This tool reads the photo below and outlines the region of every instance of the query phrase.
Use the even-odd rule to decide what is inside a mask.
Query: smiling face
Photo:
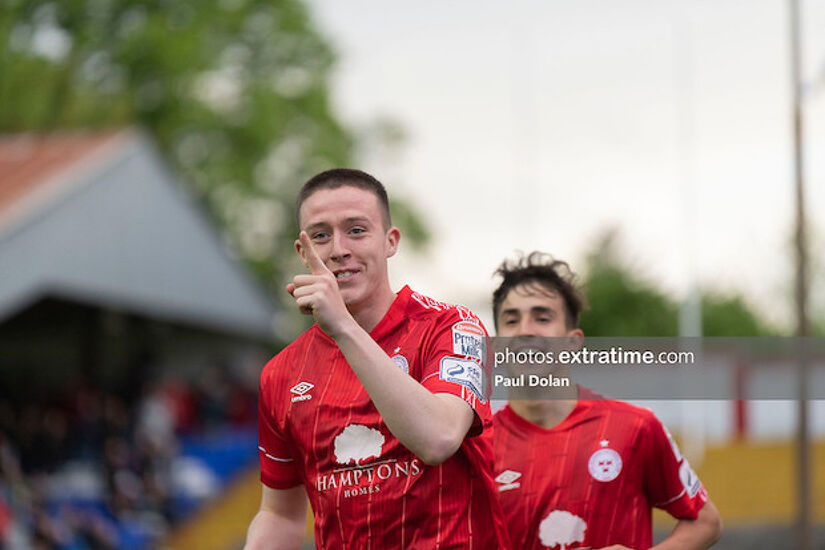
[[[319,189],[307,197],[300,206],[299,221],[301,230],[306,231],[316,251],[326,266],[336,277],[343,300],[352,314],[366,309],[389,307],[394,297],[389,287],[387,268],[387,259],[396,253],[401,232],[395,227],[385,228],[378,197],[371,191],[352,186],[344,185],[333,189]],[[300,242],[296,240],[296,250],[302,255]]]
[[[563,299],[560,293],[535,281],[515,286],[506,296],[502,302],[497,318],[498,336],[507,337],[553,337],[582,336],[582,331],[577,328],[568,327]]]

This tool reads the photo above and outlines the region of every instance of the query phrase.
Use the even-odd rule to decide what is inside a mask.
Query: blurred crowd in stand
[[[178,478],[188,474],[177,463],[183,438],[254,427],[257,413],[256,380],[234,374],[228,367],[210,366],[193,382],[168,375],[141,384],[139,389],[105,390],[90,380],[80,380],[50,399],[35,403],[16,403],[14,398],[0,398],[0,548],[32,548],[89,549],[150,547],[192,508],[177,505],[186,498],[185,487]]]

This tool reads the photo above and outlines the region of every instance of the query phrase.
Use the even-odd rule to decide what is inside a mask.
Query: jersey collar
[[[406,313],[412,291],[408,285],[405,285],[397,294],[395,299],[384,316],[372,330],[369,335],[376,341],[381,339],[407,318]]]
[[[396,297],[385,314],[376,326],[369,333],[372,338],[377,341],[387,334],[400,323],[406,319],[406,311],[413,291],[406,284],[396,295]],[[316,323],[309,329],[315,331],[321,338],[335,346],[334,340],[321,329],[319,325]]]
[[[593,401],[587,398],[594,396],[598,396],[583,386],[578,386],[579,394],[576,405],[572,411],[557,425],[551,428],[544,428],[533,423],[521,416],[512,409],[508,403],[501,412],[506,415],[512,424],[521,429],[546,434],[561,432],[568,429],[573,426],[582,419],[593,406]]]

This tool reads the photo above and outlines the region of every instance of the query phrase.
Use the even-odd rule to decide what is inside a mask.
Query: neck
[[[573,390],[557,396],[559,399],[545,400],[523,400],[511,399],[508,403],[514,412],[526,420],[538,426],[546,429],[550,429],[560,424],[575,408],[578,400],[576,387],[575,386],[569,389]]]
[[[396,297],[396,293],[392,292],[388,280],[377,289],[361,304],[354,304],[347,307],[350,313],[358,325],[367,332],[372,331],[386,314]]]

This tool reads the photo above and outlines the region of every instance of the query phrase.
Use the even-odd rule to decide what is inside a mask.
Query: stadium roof
[[[45,297],[57,297],[108,308],[271,340],[275,309],[273,303],[236,260],[211,223],[185,189],[170,172],[146,135],[133,129],[102,132],[0,136],[0,322]]]

